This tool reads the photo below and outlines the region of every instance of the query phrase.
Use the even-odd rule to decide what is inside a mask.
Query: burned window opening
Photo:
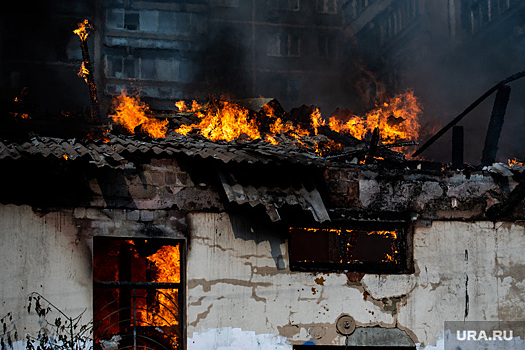
[[[290,227],[289,231],[290,237],[289,246],[290,264],[291,270],[317,272],[352,272],[393,274],[412,273],[412,256],[410,228],[408,224],[396,222],[348,222],[328,226],[306,227]]]
[[[183,292],[181,281],[181,241],[166,239],[130,239],[106,237],[94,237],[93,282],[93,301],[94,313],[93,324],[95,349],[103,349],[113,346],[120,348],[144,348],[173,350],[183,348],[182,334],[183,320]]]

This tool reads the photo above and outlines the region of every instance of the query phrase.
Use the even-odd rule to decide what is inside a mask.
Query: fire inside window
[[[373,226],[355,225],[351,228],[333,227],[309,228],[290,227],[289,253],[291,269],[301,271],[354,272],[379,273],[411,273],[411,264],[410,259],[411,251],[406,227],[399,225],[380,225],[374,224]]]
[[[94,345],[96,349],[118,348],[165,349],[169,350],[182,349],[182,311],[181,264],[181,250],[182,242],[168,239],[128,239],[104,237],[94,237],[93,277],[94,281],[94,317],[93,321]]]

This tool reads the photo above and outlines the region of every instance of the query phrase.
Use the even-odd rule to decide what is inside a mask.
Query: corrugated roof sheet
[[[141,139],[137,136],[109,135],[109,142],[95,141],[81,141],[73,139],[63,139],[47,137],[35,137],[28,142],[20,143],[0,142],[0,160],[25,158],[30,159],[38,157],[63,157],[71,160],[84,159],[100,167],[123,168],[127,162],[130,155],[138,153],[146,154],[150,152],[158,156],[170,156],[176,154],[184,154],[191,157],[211,158],[216,159],[224,163],[232,162],[253,164],[257,163],[264,164],[272,163],[278,165],[282,163],[323,166],[325,161],[313,153],[288,145],[272,145],[260,140],[240,143],[235,141],[218,143],[196,136],[186,136],[175,134],[165,139]]]
[[[255,186],[251,184],[241,184],[232,173],[224,171],[219,171],[219,175],[224,190],[229,201],[241,204],[247,203],[253,207],[260,204],[264,206],[271,220],[275,222],[281,220],[278,209],[286,205],[292,206],[297,205],[304,210],[311,212],[315,220],[321,223],[330,220],[330,218],[319,192],[315,187],[309,190],[297,179],[286,179],[291,181],[289,186],[274,186],[270,187],[264,186]],[[290,181],[282,181],[285,183]],[[295,186],[291,185],[294,182]]]

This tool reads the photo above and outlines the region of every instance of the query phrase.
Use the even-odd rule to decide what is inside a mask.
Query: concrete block
[[[140,27],[140,31],[145,32],[152,33],[156,33],[158,29],[158,11],[141,10],[139,13]]]
[[[140,211],[138,210],[128,210],[126,214],[126,216],[127,220],[136,221],[138,221],[140,218]]]
[[[141,210],[140,213],[140,220],[144,222],[153,221],[154,217],[154,215],[152,211],[146,210]]]
[[[109,221],[109,218],[105,215],[103,215],[101,211],[97,209],[93,208],[87,208],[85,217],[89,219],[107,221]]]
[[[79,207],[74,209],[74,217],[77,218],[85,218],[86,214],[86,208],[81,208]]]

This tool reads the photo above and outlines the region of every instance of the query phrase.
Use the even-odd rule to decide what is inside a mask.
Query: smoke
[[[525,10],[521,9],[525,1],[492,1],[456,0],[432,2],[418,0],[386,1],[389,6],[383,7],[370,0],[367,7],[359,8],[360,1],[345,1],[340,3],[336,15],[330,14],[329,1],[315,2],[274,0],[241,5],[234,10],[229,9],[231,21],[220,21],[221,13],[212,14],[213,36],[205,51],[208,58],[205,71],[211,90],[232,92],[235,97],[265,96],[278,98],[286,110],[303,104],[320,106],[323,116],[329,116],[337,106],[359,113],[371,108],[383,98],[412,88],[423,105],[422,128],[427,138],[450,121],[496,83],[517,72],[524,70]],[[524,125],[525,102],[521,98],[525,88],[525,81],[517,81],[511,84],[512,91],[499,146],[498,160],[503,161],[510,157],[525,158],[519,131]],[[475,165],[479,163],[494,99],[493,95],[460,122],[465,127],[465,161]],[[449,132],[422,154],[426,158],[449,163],[451,158],[451,133]]]

